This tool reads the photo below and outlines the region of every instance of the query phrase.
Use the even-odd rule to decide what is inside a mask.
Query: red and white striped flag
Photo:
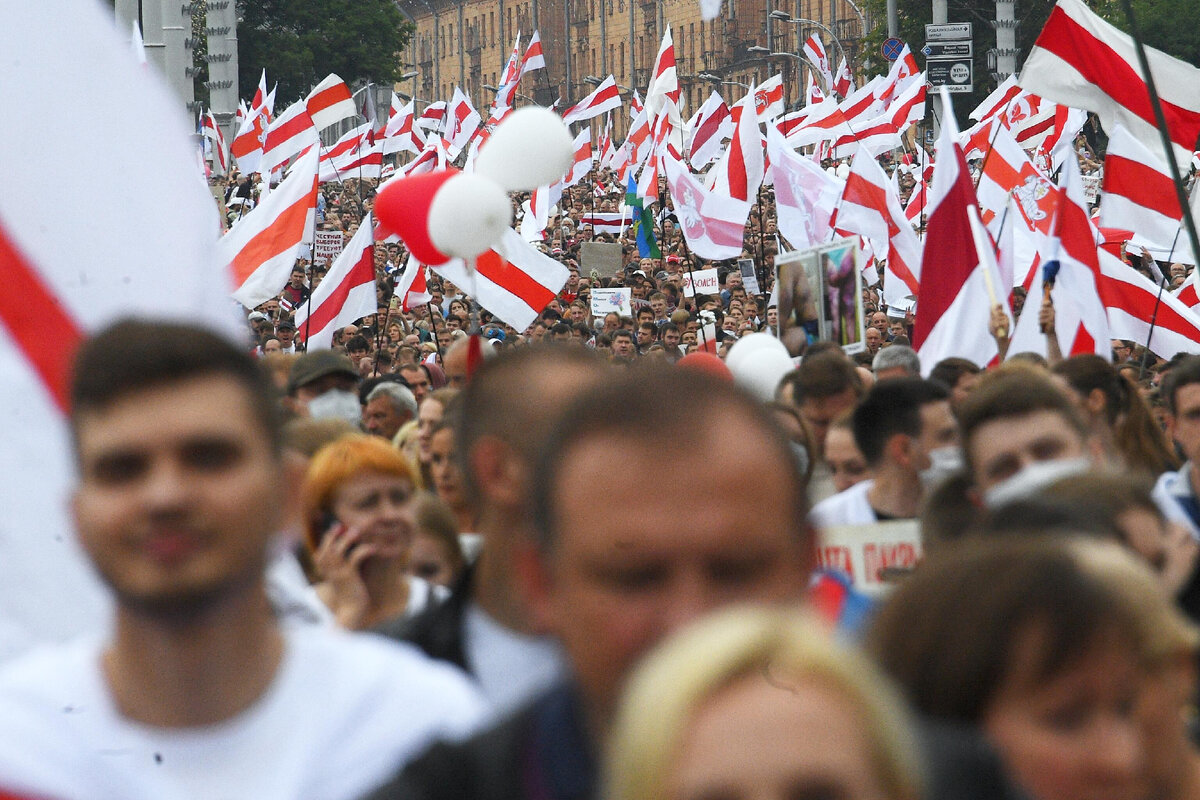
[[[456,259],[431,269],[466,291],[484,308],[504,322],[521,331],[526,330],[562,289],[569,277],[569,271],[565,265],[541,253],[509,228],[497,246],[477,258],[474,269],[469,270],[462,260]]]
[[[733,128],[732,116],[728,107],[718,93],[714,91],[687,124],[685,136],[688,140],[689,161],[693,169],[702,170],[720,156],[724,138],[732,138]]]
[[[918,351],[925,374],[941,360],[950,357],[964,358],[984,367],[998,356],[998,346],[989,331],[988,322],[992,307],[1000,303],[1007,310],[1008,288],[1002,287],[991,241],[980,219],[973,185],[963,152],[956,140],[958,135],[948,94],[943,94],[943,126],[937,147],[937,166],[934,172],[926,239],[928,252],[937,254],[923,266],[912,344]]]
[[[1200,269],[1193,269],[1184,282],[1176,292],[1174,292],[1174,296],[1185,306],[1194,311],[1200,311]]]
[[[1061,350],[1066,356],[1092,352],[1111,360],[1110,337],[1106,312],[1100,297],[1097,283],[1100,272],[1096,232],[1090,221],[1080,175],[1076,159],[1068,159],[1059,178],[1059,197],[1052,246],[1057,245],[1057,252],[1052,251],[1051,258],[1060,264],[1052,294],[1056,315],[1056,329]]]
[[[594,234],[610,234],[615,235],[620,234],[624,226],[624,214],[620,212],[584,212],[579,221],[580,226],[591,225]]]
[[[343,120],[356,116],[358,112],[349,89],[339,76],[331,73],[310,92],[305,101],[309,115],[318,131]]]
[[[309,350],[326,349],[332,346],[333,333],[337,330],[377,311],[377,305],[374,263],[373,215],[367,213],[355,234],[329,268],[328,272],[312,293],[310,301],[299,306],[295,311],[294,319],[298,335],[306,342]]]
[[[273,121],[267,132],[261,165],[264,173],[268,174],[280,168],[291,158],[303,150],[320,142],[316,127],[308,113],[307,107],[303,101],[293,104]]]
[[[410,254],[395,288],[395,294],[401,298],[400,306],[401,310],[407,312],[427,303],[432,299],[432,295],[428,292],[427,279],[427,267],[419,262]]]
[[[591,119],[621,107],[621,101],[619,91],[614,77],[610,75],[582,100],[564,112],[562,116],[564,123],[569,124]]]
[[[449,143],[448,154],[452,160],[457,157],[477,133],[482,121],[480,116],[465,93],[456,85],[451,101],[447,107],[446,132],[446,138]]]
[[[905,216],[912,225],[919,227],[922,223],[922,216],[926,213],[928,201],[927,196],[926,186],[924,182],[916,183],[905,208]]]
[[[834,81],[831,67],[825,47],[818,35],[814,33],[803,45],[803,52],[813,66],[815,66],[823,81],[823,85],[827,90],[832,91]]]
[[[776,129],[768,127],[767,134],[768,175],[774,185],[778,228],[794,248],[803,249],[828,240],[832,233],[830,221],[842,192],[842,182],[824,172],[817,163],[810,159],[799,155],[787,145],[781,133]]]
[[[839,233],[859,235],[867,239],[877,254],[886,254],[884,299],[889,306],[902,304],[907,298],[918,295],[921,279],[922,244],[909,223],[889,179],[873,156],[867,150],[861,150],[853,159],[840,204],[831,223]]]
[[[732,111],[735,122],[733,137],[724,156],[710,171],[711,188],[736,200],[755,201],[765,173],[764,145],[755,108],[754,88],[752,84],[746,95]]]
[[[247,114],[243,119],[230,147],[230,152],[237,161],[239,169],[244,173],[250,173],[258,170],[268,123],[266,105],[267,96],[265,70],[262,71],[258,88]]]
[[[1124,125],[1133,136],[1153,151],[1161,148],[1160,135],[1132,38],[1096,15],[1080,0],[1058,0],[1021,71],[1020,86],[1061,104],[1096,112],[1106,131],[1114,131],[1118,123]],[[1162,104],[1175,156],[1181,169],[1187,169],[1200,133],[1200,69],[1148,46],[1146,52]]]
[[[297,160],[287,178],[254,209],[243,217],[218,241],[217,252],[220,262],[228,267],[233,289],[232,296],[246,307],[252,309],[279,294],[287,284],[300,247],[311,236],[316,205],[318,154],[314,147]]]
[[[601,169],[609,168],[615,152],[612,135],[612,124],[611,113],[606,118],[605,125],[598,144],[597,167]]]
[[[1179,204],[1173,180],[1161,158],[1146,147],[1123,126],[1119,125],[1111,134],[1104,165],[1100,215],[1100,227],[1132,229],[1135,233],[1132,243],[1151,250],[1157,258],[1195,264],[1187,234],[1181,228],[1183,212]]]
[[[853,76],[848,66],[845,58],[843,57],[839,65],[838,71],[834,79],[834,91],[843,98],[847,97],[854,91]]]
[[[535,30],[530,40],[522,61],[520,73],[520,77],[524,77],[528,73],[538,69],[544,69],[546,65],[539,32]]]
[[[229,169],[229,157],[224,137],[210,109],[202,116],[202,128],[204,137],[212,143],[212,148],[215,164],[222,175],[227,174]]]
[[[1005,212],[1010,195],[1014,200],[1028,227],[1050,235],[1058,194],[1052,182],[1035,167],[1023,149],[1019,147],[1009,131],[1001,125],[993,134],[991,154],[987,158],[977,186],[977,195],[983,221],[989,226]],[[988,127],[999,124],[998,120],[993,120]]]
[[[778,73],[757,87],[755,94],[755,105],[759,120],[768,123],[784,113],[785,109],[784,92],[782,76]]]
[[[665,100],[670,99],[677,108],[680,101],[680,89],[678,81],[674,46],[670,26],[667,25],[655,60],[653,73],[647,87],[645,105],[652,117],[661,113]]]
[[[35,645],[96,634],[111,622],[112,598],[82,553],[68,514],[71,484],[77,481],[67,424],[69,367],[81,339],[122,317],[183,321],[216,329],[239,342],[245,333],[228,298],[228,288],[213,256],[218,222],[211,192],[196,179],[193,124],[159,70],[142,67],[130,55],[129,28],[115,26],[111,5],[70,0],[41,0],[20,5],[14,20],[0,27],[0,92],[5,120],[37,120],[46,114],[47,98],[66,89],[87,103],[86,124],[5,125],[0,157],[0,273],[5,291],[0,292],[0,439],[0,475],[8,476],[0,490],[0,661]],[[123,166],[119,179],[104,168],[81,168],[74,158],[30,158],[36,152],[67,154],[92,152],[101,141],[106,162]]]
[[[1153,282],[1102,248],[1098,254],[1099,273],[1097,282],[1100,295],[1107,312],[1108,332],[1111,338],[1148,342],[1148,348],[1155,354],[1167,360],[1178,353],[1200,354],[1200,317],[1178,296],[1165,292],[1160,295],[1159,289]]]
[[[691,251],[700,257],[714,260],[735,258],[741,255],[743,247],[743,232],[752,205],[748,202],[730,197],[721,192],[706,189],[676,157],[669,156],[664,159],[667,179],[680,228]]]
[[[384,135],[384,153],[408,152],[419,155],[424,142],[419,139],[414,126],[414,101],[410,100],[402,105],[399,99],[393,92],[389,114],[389,118]]]
[[[586,178],[593,168],[591,129],[587,126],[576,137],[574,141],[575,154],[573,165],[564,182],[565,187],[574,186]]]
[[[415,123],[416,127],[422,128],[439,133],[443,130],[446,119],[447,109],[447,103],[444,101],[438,101],[428,104],[425,109],[419,114]]]

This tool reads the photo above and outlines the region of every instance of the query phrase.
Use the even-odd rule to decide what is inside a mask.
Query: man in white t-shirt
[[[116,598],[115,626],[108,634],[33,653],[0,669],[0,792],[68,800],[211,798],[357,798],[440,737],[458,738],[475,729],[484,702],[461,674],[408,648],[319,626],[280,626],[263,586],[269,543],[293,499],[281,456],[280,428],[266,375],[234,345],[202,329],[174,324],[125,320],[83,345],[72,386],[72,431],[79,472],[71,508],[82,546]]]
[[[950,408],[948,391],[939,384],[918,378],[894,378],[878,382],[866,395],[853,412],[852,426],[855,441],[875,476],[818,503],[811,513],[811,520],[817,527],[870,524],[881,521],[916,518],[927,487],[952,474],[961,464],[957,427]]]

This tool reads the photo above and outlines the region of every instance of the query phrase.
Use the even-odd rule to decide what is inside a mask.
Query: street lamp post
[[[836,34],[830,29],[821,23],[811,19],[794,17],[786,12],[777,9],[769,13],[770,18],[783,22],[789,22],[797,26],[804,24],[810,24],[827,33],[836,45],[842,60],[849,64],[844,48]],[[802,46],[799,29],[797,27],[797,56],[802,55]],[[852,4],[859,16],[862,24],[863,19],[860,11]]]
[[[529,102],[536,104],[536,100],[528,95],[514,91],[514,96],[528,101]],[[499,92],[499,87],[489,84],[482,84],[482,88],[486,89],[493,92]]]

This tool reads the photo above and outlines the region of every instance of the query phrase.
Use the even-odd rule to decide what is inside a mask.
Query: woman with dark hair
[[[1088,354],[1075,356],[1055,364],[1051,372],[1063,379],[1088,423],[1091,433],[1102,441],[1110,458],[1118,461],[1119,465],[1153,478],[1165,472],[1179,469],[1179,462],[1145,401],[1135,386],[1119,374],[1111,364],[1098,355]]]

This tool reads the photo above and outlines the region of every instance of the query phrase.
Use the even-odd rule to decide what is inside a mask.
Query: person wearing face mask
[[[303,355],[296,359],[289,374],[287,389],[291,409],[299,417],[344,419],[356,425],[361,421],[362,409],[356,390],[359,382],[359,375],[352,362],[345,356],[330,350],[318,350]]]
[[[958,431],[949,403],[949,392],[939,384],[919,378],[898,378],[880,382],[871,389],[853,412],[852,425],[855,441],[875,476],[817,504],[811,514],[811,521],[819,527],[868,524],[883,521],[916,518],[926,491],[958,469]]]
[[[989,507],[996,507],[1012,500],[1032,495],[1055,481],[1102,463],[1101,451],[1088,437],[1087,427],[1072,400],[1037,368],[1007,366],[986,376],[959,409],[963,457],[972,479],[972,492],[976,500]]]

